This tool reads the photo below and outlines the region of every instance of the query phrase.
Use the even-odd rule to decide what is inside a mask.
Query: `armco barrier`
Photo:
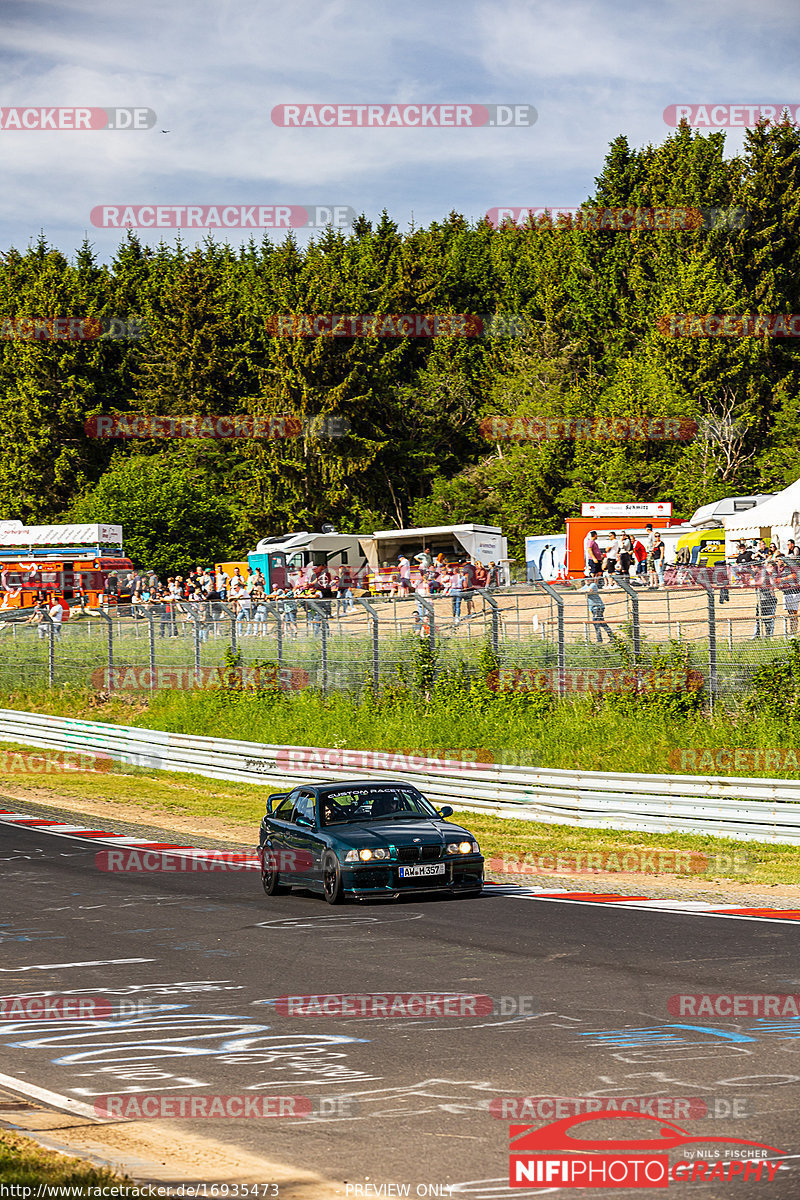
[[[549,823],[651,832],[695,832],[768,843],[800,843],[800,781],[740,778],[584,772],[452,761],[434,772],[416,771],[408,756],[403,756],[401,778],[413,783],[437,803]],[[145,768],[193,773],[211,778],[268,784],[302,781],[386,777],[390,772],[377,766],[368,768],[347,763],[348,751],[279,746],[179,734],[0,708],[0,740],[51,748],[104,752],[117,761]]]

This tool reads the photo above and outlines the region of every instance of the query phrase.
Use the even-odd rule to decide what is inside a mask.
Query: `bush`
[[[788,722],[800,721],[800,641],[792,639],[788,653],[783,658],[779,657],[759,668],[751,677],[749,690],[742,701],[742,710],[750,716],[773,716]]]

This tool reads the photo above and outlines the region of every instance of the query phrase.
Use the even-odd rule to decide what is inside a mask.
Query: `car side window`
[[[279,820],[285,821],[289,821],[293,820],[293,815],[295,800],[294,794],[291,794],[279,802],[273,811],[273,816]]]
[[[293,818],[296,822],[298,816],[302,816],[313,825],[316,825],[315,808],[315,801],[314,796],[310,793],[300,793],[295,801]]]

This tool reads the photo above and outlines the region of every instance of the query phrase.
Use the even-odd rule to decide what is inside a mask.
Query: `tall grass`
[[[71,687],[14,691],[0,698],[6,707],[157,728],[169,731],[284,745],[415,751],[474,751],[482,758],[541,767],[645,773],[673,773],[682,769],[671,752],[694,748],[782,749],[800,746],[800,724],[765,711],[748,714],[722,710],[712,715],[699,710],[683,713],[657,703],[614,704],[589,697],[573,697],[555,703],[537,693],[492,693],[481,680],[466,679],[427,691],[403,683],[377,697],[366,687],[358,696],[339,692],[325,696],[313,689],[292,693],[269,691],[257,694],[222,689],[164,690],[149,696],[120,695],[106,698],[86,689]],[[768,772],[741,763],[700,773],[795,776],[797,771],[772,769]],[[689,759],[683,770],[696,774]]]

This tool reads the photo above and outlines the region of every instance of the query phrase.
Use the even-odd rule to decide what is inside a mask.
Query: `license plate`
[[[399,877],[403,878],[438,875],[445,873],[445,863],[439,863],[437,864],[399,867]]]

